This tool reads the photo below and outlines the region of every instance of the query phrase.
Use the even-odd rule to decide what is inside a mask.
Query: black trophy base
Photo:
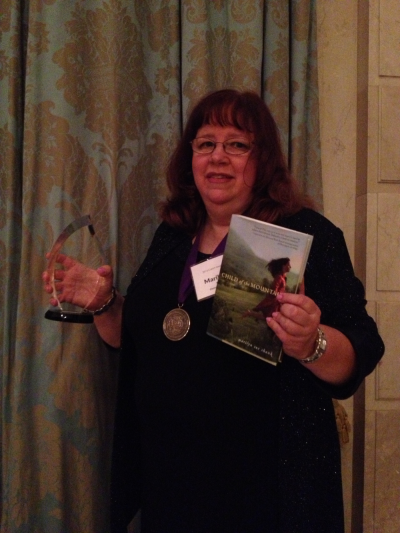
[[[51,320],[63,322],[74,323],[79,323],[90,324],[94,322],[93,314],[87,312],[83,312],[63,311],[58,309],[54,310],[49,309],[45,314],[45,318]]]

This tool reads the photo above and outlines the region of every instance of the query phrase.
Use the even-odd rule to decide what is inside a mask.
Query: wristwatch
[[[327,341],[324,332],[318,327],[317,331],[318,333],[315,346],[315,350],[313,354],[310,356],[304,359],[300,359],[300,362],[308,364],[308,363],[312,363],[318,360],[325,353],[327,346]]]

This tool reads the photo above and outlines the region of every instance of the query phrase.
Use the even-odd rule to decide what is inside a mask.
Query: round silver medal
[[[184,338],[188,332],[190,327],[190,318],[187,312],[181,308],[176,308],[167,313],[164,319],[163,324],[163,331],[167,338],[173,341],[178,341]]]

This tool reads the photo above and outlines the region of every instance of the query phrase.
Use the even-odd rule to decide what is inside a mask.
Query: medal
[[[164,319],[163,324],[163,330],[166,337],[172,341],[177,341],[181,340],[185,337],[189,330],[190,326],[190,318],[187,312],[181,308],[176,308],[168,312]]]
[[[190,328],[190,318],[187,312],[182,307],[187,297],[193,290],[193,282],[190,270],[190,267],[196,263],[201,233],[199,232],[196,237],[186,262],[182,275],[179,288],[178,301],[178,307],[168,312],[163,321],[163,330],[166,337],[172,341],[178,341],[183,339],[187,334]],[[225,245],[227,236],[225,236],[212,255],[217,255],[223,252]]]

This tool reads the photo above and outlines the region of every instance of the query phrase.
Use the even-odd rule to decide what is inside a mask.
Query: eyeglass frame
[[[248,154],[252,149],[254,144],[255,144],[254,141],[251,141],[250,144],[251,145],[245,152],[237,153],[228,152],[225,145],[230,142],[237,142],[240,140],[233,138],[226,141],[214,141],[205,137],[197,137],[191,141],[190,142],[193,152],[194,152],[201,155],[209,155],[213,153],[218,143],[223,145],[224,152],[229,155],[235,155],[240,156]],[[192,143],[198,139],[204,139],[213,144],[214,145],[211,151],[207,152],[199,152],[195,150]]]

